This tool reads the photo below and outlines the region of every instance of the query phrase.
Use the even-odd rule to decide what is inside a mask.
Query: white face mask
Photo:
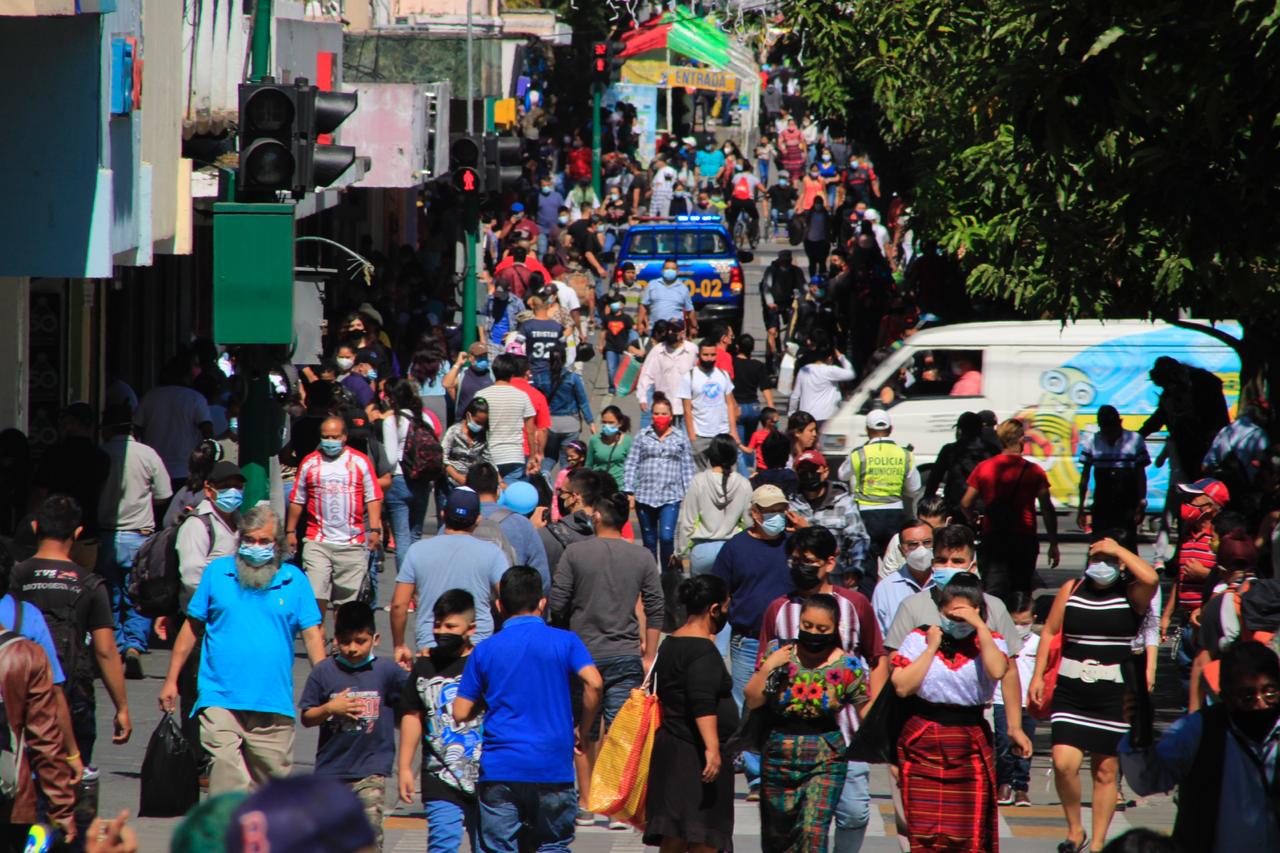
[[[336,360],[337,365],[342,371],[346,372],[351,370],[354,364],[354,358],[338,357]]]
[[[1015,624],[1018,635],[1024,641],[1032,634],[1032,625],[1028,624]]]
[[[1112,585],[1118,580],[1120,573],[1119,568],[1108,563],[1099,561],[1090,563],[1084,572],[1085,576],[1101,587],[1108,587]]]
[[[932,549],[923,547],[917,547],[906,554],[905,562],[912,572],[919,574],[931,569],[933,561],[933,553]]]

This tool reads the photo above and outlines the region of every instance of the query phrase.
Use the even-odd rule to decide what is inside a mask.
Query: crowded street
[[[0,747],[0,853],[735,853],[1279,853],[1280,834],[1280,234],[1270,224],[1280,193],[1280,89],[1258,84],[1280,60],[1280,18],[1264,4],[1123,6],[889,0],[0,0],[0,41],[21,77],[2,150],[9,203],[0,221]]]

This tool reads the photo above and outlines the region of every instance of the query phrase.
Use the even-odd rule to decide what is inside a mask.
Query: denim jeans
[[[542,471],[544,475],[549,475],[558,463],[562,468],[567,466],[567,459],[565,459],[564,445],[570,441],[579,438],[581,434],[580,430],[569,432],[557,432],[549,429],[547,436],[542,464]]]
[[[575,837],[575,821],[578,805],[578,797],[573,783],[481,782],[477,790],[480,825],[480,852],[485,853],[517,853],[521,851],[538,851],[542,853],[568,853]]]
[[[1195,632],[1190,624],[1184,624],[1178,633],[1178,643],[1175,661],[1184,696],[1189,690],[1191,673],[1194,659],[1199,650],[1198,639]]]
[[[657,558],[660,569],[666,567],[674,551],[675,529],[679,514],[680,502],[670,503],[655,507],[637,502],[635,507],[641,530],[643,545]]]
[[[615,352],[606,350],[605,353],[608,374],[607,378],[609,393],[613,395],[616,391],[615,378],[622,361],[626,354],[622,352]]]
[[[117,531],[105,537],[99,552],[99,573],[107,580],[115,621],[115,634],[116,644],[121,654],[129,648],[146,653],[152,620],[139,614],[134,608],[127,590],[129,578],[138,551],[147,538],[140,533],[129,531]]]
[[[871,541],[863,562],[863,577],[858,589],[869,598],[872,594],[875,584],[878,579],[878,561],[893,536],[898,533],[906,515],[902,509],[867,509],[862,511],[861,516]]]
[[[426,800],[424,804],[428,830],[427,839],[427,853],[457,853],[461,846],[464,830],[472,851],[478,850],[478,809],[474,803],[465,807],[443,800]]]
[[[745,446],[758,426],[761,407],[759,403],[740,403],[737,432],[740,443]],[[745,477],[750,478],[752,467],[754,463],[754,455],[750,453],[740,453],[739,472]]]
[[[847,776],[836,808],[834,842],[833,848],[836,853],[857,853],[861,848],[865,835],[870,813],[869,777],[870,768],[867,763],[850,761],[847,765]]]
[[[396,475],[384,495],[385,504],[395,541],[397,569],[403,566],[409,547],[421,538],[423,523],[430,499],[432,484],[427,482],[415,482],[411,484],[402,475]]]
[[[758,159],[757,164],[757,175],[762,185],[768,185],[770,166],[770,161],[766,159]]]
[[[629,697],[632,689],[640,688],[645,676],[641,657],[637,655],[627,655],[600,659],[594,662],[603,679],[601,717],[603,724],[602,732],[606,731]]]
[[[759,639],[735,632],[730,639],[733,697],[741,712],[744,712],[745,687],[755,671],[756,660],[759,649]],[[760,775],[760,757],[758,753],[744,752],[742,756],[747,783],[751,787],[758,786]]]
[[[1004,705],[1000,703],[993,703],[994,731],[994,739],[997,775],[997,785],[1009,784],[1015,791],[1029,791],[1031,759],[1018,757],[1012,750],[1012,742],[1008,736],[1007,719]],[[1022,718],[1023,729],[1029,739],[1034,739],[1037,720],[1024,712]]]
[[[699,542],[692,547],[690,554],[690,570],[692,575],[707,574],[711,572],[715,559],[725,542],[721,540],[708,540]],[[729,657],[731,629],[726,625],[716,637],[716,646],[722,657]]]
[[[526,477],[524,463],[507,463],[497,466],[498,471],[503,480],[506,485],[510,485],[514,483],[524,481]]]

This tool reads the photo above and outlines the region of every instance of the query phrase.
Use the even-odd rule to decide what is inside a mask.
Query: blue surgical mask
[[[663,269],[662,274],[662,278],[667,282],[672,282],[678,277],[678,270],[672,269]]]
[[[319,450],[326,456],[333,458],[341,454],[344,448],[345,444],[342,439],[321,439],[318,444]]]
[[[615,312],[621,312],[623,308],[623,303],[619,302],[610,303],[610,308]]]
[[[339,655],[338,659],[347,667],[351,669],[358,669],[363,667],[372,663],[376,656],[371,650],[369,655],[364,659],[360,661],[351,661],[343,656]]]
[[[787,521],[785,513],[768,513],[764,515],[761,524],[761,528],[764,533],[771,537],[776,537],[782,534],[785,530]]]
[[[219,510],[229,513],[238,510],[241,506],[243,502],[243,491],[238,488],[229,488],[218,490],[214,503]]]
[[[230,431],[234,433],[238,432],[238,417],[230,417],[228,423]]]
[[[619,431],[619,425],[615,424],[601,424],[600,431],[602,435],[611,436],[617,434]]]
[[[1085,576],[1099,586],[1108,587],[1114,584],[1119,578],[1120,572],[1119,568],[1108,563],[1099,561],[1090,563],[1084,572]]]
[[[261,545],[243,544],[239,546],[238,553],[241,558],[250,565],[256,567],[264,565],[274,557],[275,553],[275,545]]]
[[[776,182],[781,186],[788,186],[790,181],[786,178],[781,178]]]
[[[478,434],[483,432],[485,428],[484,425],[471,421],[467,421],[467,427],[472,434]]]
[[[940,627],[942,632],[953,639],[960,640],[964,639],[972,635],[976,630],[973,625],[966,622],[952,620],[945,616],[940,616]]]
[[[938,567],[933,569],[931,577],[933,583],[935,587],[941,587],[946,585],[952,578],[965,570],[949,567]]]
[[[377,380],[378,376],[376,369],[371,368],[366,375],[367,381],[373,382]]]
[[[558,216],[557,220],[560,225],[564,225],[568,223],[570,217],[563,215]]]
[[[548,195],[552,192],[552,187],[547,185],[543,185],[545,186],[541,186],[540,190],[543,195]]]
[[[474,366],[477,371],[488,371],[490,364],[489,359],[477,359]]]

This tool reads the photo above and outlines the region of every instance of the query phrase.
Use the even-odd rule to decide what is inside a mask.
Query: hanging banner
[[[650,85],[642,85],[623,83],[611,85],[603,97],[603,105],[612,111],[618,102],[628,103],[635,108],[637,114],[634,127],[638,137],[638,153],[642,162],[647,162],[655,155],[658,117],[657,87]]]
[[[622,66],[621,77],[623,83],[654,86],[665,88],[682,88],[729,92],[737,91],[739,84],[738,78],[730,73],[707,68],[683,66],[673,66],[661,60],[649,60],[631,59]]]

